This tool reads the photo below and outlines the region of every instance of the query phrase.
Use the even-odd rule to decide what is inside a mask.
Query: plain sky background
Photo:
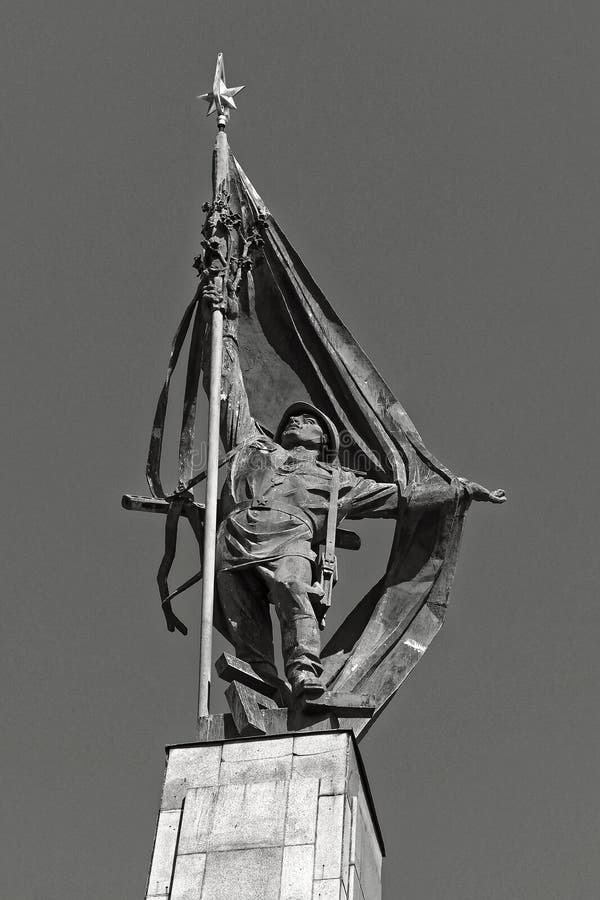
[[[198,592],[177,604],[192,633],[185,639],[164,629],[155,583],[165,520],[122,511],[120,495],[145,491],[144,466],[150,426],[174,328],[196,284],[191,264],[198,247],[202,202],[210,197],[210,162],[216,124],[195,96],[211,87],[217,49],[224,49],[229,85],[246,84],[228,133],[236,155],[321,286],[409,412],[430,449],[457,472],[509,493],[505,507],[477,505],[470,511],[446,626],[361,746],[388,849],[384,870],[385,900],[593,900],[600,896],[598,674],[598,339],[600,191],[600,7],[597,2],[395,0],[391,2],[207,2],[136,0],[45,3],[23,0],[4,11],[1,44],[5,165],[2,191],[5,431],[3,521],[7,549],[2,620],[2,896],[16,900],[100,900],[143,897],[161,786],[165,744],[193,739],[198,645]],[[364,551],[345,555],[332,626],[373,581],[386,559],[387,525],[363,527]],[[194,546],[186,536],[177,575],[195,572]]]

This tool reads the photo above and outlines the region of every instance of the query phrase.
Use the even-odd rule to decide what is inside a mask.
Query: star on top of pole
[[[207,117],[217,110],[217,120],[219,128],[225,128],[229,117],[229,110],[237,108],[234,98],[244,87],[244,85],[232,88],[227,88],[226,81],[223,52],[218,52],[212,91],[198,96],[198,99],[204,100],[209,104],[207,113]]]

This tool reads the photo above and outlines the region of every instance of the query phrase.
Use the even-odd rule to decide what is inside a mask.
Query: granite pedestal
[[[381,869],[383,845],[362,763],[351,731],[329,731],[179,745],[168,747],[166,771],[146,900],[332,900],[379,900],[381,896]]]

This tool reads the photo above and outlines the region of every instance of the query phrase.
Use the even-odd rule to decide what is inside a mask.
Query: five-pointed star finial
[[[198,99],[202,99],[209,103],[207,116],[217,111],[219,128],[226,125],[229,114],[229,109],[237,109],[234,99],[235,95],[243,89],[244,85],[232,88],[228,88],[226,84],[223,52],[218,52],[212,91],[198,96]]]

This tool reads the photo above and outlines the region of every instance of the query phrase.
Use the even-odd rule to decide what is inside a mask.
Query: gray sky
[[[597,421],[599,154],[600,11],[597,3],[475,0],[390,2],[162,2],[134,0],[51,4],[24,0],[3,18],[2,77],[6,157],[3,199],[6,436],[4,508],[7,554],[2,637],[3,729],[3,894],[21,900],[100,900],[144,895],[166,744],[193,738],[198,640],[198,592],[177,606],[192,631],[187,639],[165,632],[154,577],[162,549],[162,521],[121,511],[121,492],[143,492],[146,444],[173,330],[196,284],[191,264],[198,247],[202,202],[210,197],[210,158],[215,126],[194,96],[210,88],[217,49],[225,50],[229,84],[247,84],[228,133],[237,157],[330,299],[407,409],[431,450],[454,470],[510,494],[505,507],[477,506],[470,512],[446,627],[361,746],[387,844],[383,896],[435,900],[556,900],[599,896],[598,784]],[[364,553],[345,556],[331,628],[382,566],[386,525],[363,527]],[[182,578],[196,568],[193,545],[187,540],[177,572]]]

